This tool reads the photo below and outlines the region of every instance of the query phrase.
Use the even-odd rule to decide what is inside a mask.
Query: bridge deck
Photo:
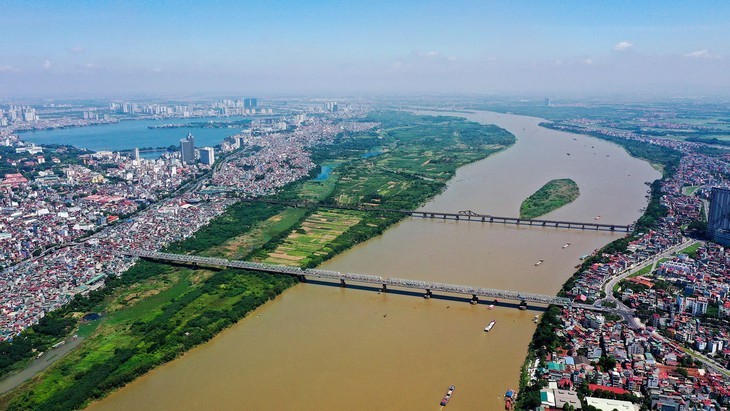
[[[336,281],[355,282],[429,291],[434,291],[480,297],[514,300],[550,305],[570,306],[574,305],[570,299],[553,296],[469,286],[418,280],[394,278],[387,278],[379,276],[353,273],[343,273],[334,271],[317,269],[303,269],[285,266],[226,259],[137,250],[128,250],[120,253],[124,255],[177,263],[236,268],[271,273],[303,277],[311,277]]]
[[[272,199],[257,198],[253,199],[242,199],[242,201],[253,202],[259,202],[301,208],[324,208],[350,210],[370,212],[380,212],[404,214],[413,217],[467,221],[522,225],[534,227],[544,227],[587,230],[627,232],[633,231],[634,226],[591,222],[578,222],[554,220],[533,219],[497,216],[477,213],[471,210],[466,210],[455,212],[450,212],[415,210],[384,209],[376,207],[354,206],[307,202],[295,202],[283,201]]]

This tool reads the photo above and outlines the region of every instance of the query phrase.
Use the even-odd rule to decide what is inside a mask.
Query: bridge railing
[[[567,298],[520,292],[437,282],[397,278],[385,278],[381,276],[352,273],[343,273],[335,271],[318,269],[310,269],[304,270],[300,268],[287,266],[227,259],[214,257],[207,257],[138,250],[127,250],[120,253],[124,255],[192,264],[201,264],[215,266],[230,267],[290,275],[315,277],[325,279],[351,281],[373,284],[379,284],[400,287],[469,295],[480,297],[526,301],[545,304],[555,304],[565,306],[571,305],[571,301]]]

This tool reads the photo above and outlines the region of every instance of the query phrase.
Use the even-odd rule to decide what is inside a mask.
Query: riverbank
[[[287,409],[310,410],[329,409],[370,410],[376,397],[380,408],[394,410],[436,408],[446,387],[456,384],[457,392],[447,408],[456,410],[502,409],[504,390],[518,385],[520,367],[535,327],[533,316],[541,313],[539,306],[522,311],[509,304],[497,304],[490,311],[488,300],[472,306],[467,300],[436,294],[430,300],[411,295],[314,281],[297,285],[214,339],[180,358],[153,371],[92,406],[92,411],[110,411],[145,408],[166,409]],[[581,257],[621,236],[616,233],[407,218],[377,236],[328,260],[320,267],[337,271],[416,279],[536,293],[557,293]],[[658,178],[658,173],[642,161],[633,159],[621,147],[587,137],[576,140],[569,134],[542,130],[537,126],[539,119],[481,113],[470,115],[468,120],[500,126],[516,135],[517,144],[486,159],[459,168],[445,190],[419,209],[424,210],[471,210],[516,216],[521,202],[549,179],[571,177],[582,187],[579,200],[551,213],[549,217],[591,222],[599,212],[607,223],[628,224],[640,217],[639,209],[646,206],[646,182]],[[494,329],[487,334],[482,330],[492,320],[497,320]],[[538,267],[533,264],[541,258],[546,261]],[[569,150],[571,161],[564,161]],[[546,179],[535,181],[536,174]]]
[[[2,404],[11,409],[44,408],[75,408],[101,396],[161,363],[169,361],[230,325],[255,307],[278,294],[292,284],[269,276],[242,276],[230,270],[215,271],[164,266],[146,262],[138,264],[133,276],[125,274],[119,287],[107,287],[101,295],[94,295],[94,311],[106,312],[107,318],[79,349],[15,392],[2,398]],[[335,145],[318,151],[314,157],[349,160],[324,182],[298,182],[279,193],[280,198],[306,198],[325,199],[350,204],[366,201],[389,208],[415,207],[440,191],[458,167],[503,149],[513,138],[503,130],[458,119],[431,119],[402,114],[381,117],[385,138],[373,138],[367,134],[345,136]],[[302,219],[311,215],[296,216],[289,210],[238,204],[186,242],[169,247],[177,251],[223,254],[238,253],[247,248],[249,257],[261,259],[280,252],[276,248],[307,229]],[[322,244],[320,248],[311,252],[323,260],[383,231],[403,217],[377,213],[362,215],[344,214],[330,217],[356,221],[338,237]],[[371,149],[370,142],[381,146],[385,141],[389,147],[388,154],[362,159],[363,148]],[[261,207],[261,215],[253,215],[251,207]],[[253,283],[240,283],[241,278],[252,278]],[[440,137],[436,143],[430,139],[435,135]]]
[[[656,228],[660,219],[667,215],[667,209],[660,204],[661,195],[660,182],[672,177],[679,164],[682,155],[674,150],[641,142],[593,134],[591,136],[607,140],[624,148],[632,156],[645,160],[663,172],[662,179],[653,181],[650,187],[650,200],[643,214],[636,223],[634,232],[627,237],[618,239],[603,247],[584,260],[577,271],[564,283],[559,294],[563,296],[570,292],[585,270],[594,265],[607,262],[611,255],[627,252],[627,246],[644,232]],[[530,375],[539,366],[544,366],[550,354],[562,349],[568,342],[564,334],[558,332],[562,326],[561,314],[558,307],[550,306],[547,312],[541,319],[530,343],[527,355],[523,364],[519,390],[520,394],[516,406],[517,411],[533,409],[541,404],[540,393],[541,385],[539,380]],[[541,127],[555,129],[548,123],[540,123]],[[608,361],[604,353],[601,358],[602,363]],[[581,398],[585,395],[585,391],[581,391]]]

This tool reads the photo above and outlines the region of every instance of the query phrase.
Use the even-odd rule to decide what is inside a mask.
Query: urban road
[[[388,213],[399,213],[414,217],[447,220],[469,221],[476,222],[510,224],[534,227],[542,227],[619,232],[633,232],[634,225],[623,225],[587,222],[577,222],[554,220],[531,219],[514,217],[504,217],[478,213],[471,210],[466,210],[455,212],[428,211],[412,210],[384,209],[376,207],[339,205],[337,204],[317,203],[304,201],[296,202],[257,198],[243,198],[242,201],[251,202],[258,202],[298,208],[323,208]]]
[[[339,282],[342,287],[346,286],[348,282],[371,284],[377,285],[383,292],[387,292],[389,287],[424,290],[424,297],[430,298],[436,292],[471,296],[471,301],[476,304],[480,298],[499,299],[518,301],[522,304],[533,303],[544,305],[555,305],[606,312],[618,312],[624,310],[577,303],[567,298],[514,291],[504,290],[408,279],[390,278],[372,275],[349,273],[317,269],[304,269],[293,267],[220,258],[137,250],[126,250],[118,253],[127,256],[187,265],[236,268],[246,270],[293,276],[297,277],[301,281],[306,281],[307,277]],[[628,315],[632,312],[628,311],[618,313]]]

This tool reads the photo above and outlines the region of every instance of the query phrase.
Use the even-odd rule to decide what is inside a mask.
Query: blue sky
[[[233,92],[286,93],[550,93],[591,94],[611,92],[681,95],[730,94],[730,2],[616,1],[362,1],[272,1],[234,2],[212,1],[141,2],[129,1],[0,1],[0,96],[29,95]]]

